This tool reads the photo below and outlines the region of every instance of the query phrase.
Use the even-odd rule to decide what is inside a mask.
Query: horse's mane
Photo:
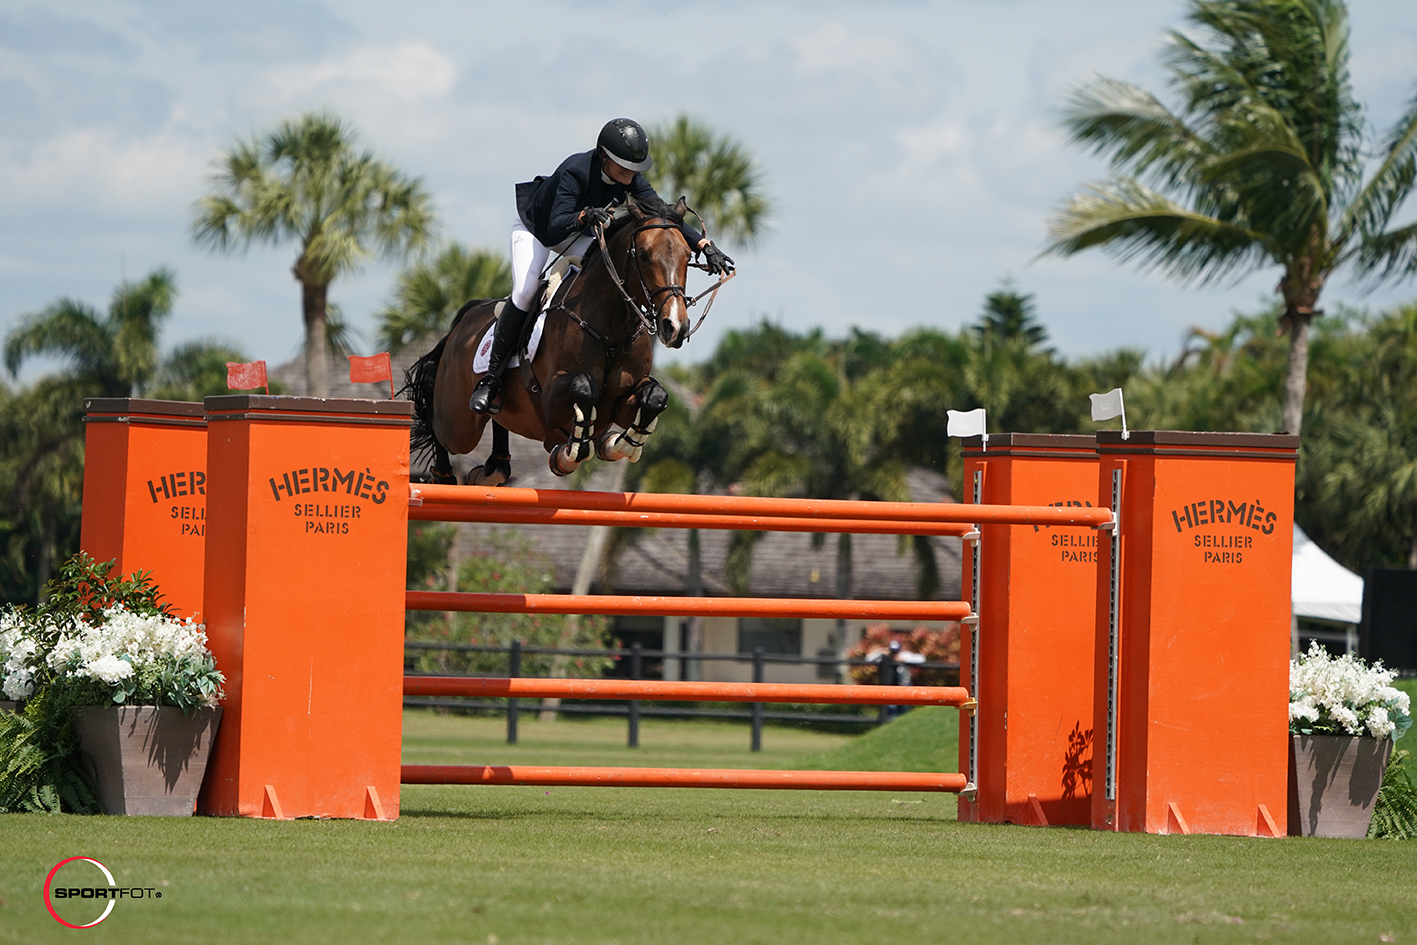
[[[607,239],[613,236],[631,222],[637,223],[650,218],[660,218],[677,225],[683,225],[684,215],[676,211],[675,207],[658,198],[645,198],[635,197],[627,199],[627,206],[632,208],[628,212],[617,213],[606,233]]]

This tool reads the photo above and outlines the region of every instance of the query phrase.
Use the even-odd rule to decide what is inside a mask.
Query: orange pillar
[[[1110,535],[1100,543],[1097,596],[1095,717],[1098,721],[1092,814],[1093,828],[1158,833],[1269,835],[1284,829],[1287,799],[1288,720],[1287,711],[1294,477],[1297,435],[1133,431],[1125,441],[1118,430],[1098,433],[1101,504],[1110,505],[1114,487],[1121,495],[1118,568]],[[1119,585],[1115,635],[1110,593],[1114,572]]]
[[[116,560],[116,569],[126,576],[138,570],[151,572],[164,598],[184,618],[202,612],[206,501],[206,422],[202,404],[125,398],[85,398],[85,461],[80,547],[97,561]]]
[[[209,537],[206,570],[208,637],[218,665],[227,676],[225,711],[199,805],[208,814],[283,817],[396,818],[399,799],[410,404],[405,402],[224,395],[206,399],[209,428]]]
[[[973,802],[960,801],[960,821],[1056,824],[1090,824],[1093,744],[1093,676],[1096,592],[1096,551],[1100,533],[1092,528],[994,525],[981,528],[979,608],[979,682],[961,681],[977,697],[978,789]],[[986,449],[977,436],[963,441],[964,482],[967,499],[992,504],[1084,506],[1095,505],[1098,459],[1092,435],[990,434]],[[961,771],[968,772],[970,719],[961,714]],[[971,637],[966,632],[961,663],[966,680],[972,660]],[[969,586],[973,550],[967,552],[965,586]]]

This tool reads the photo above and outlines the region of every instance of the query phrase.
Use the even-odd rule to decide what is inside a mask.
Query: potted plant
[[[1289,802],[1289,834],[1305,836],[1365,838],[1394,741],[1412,724],[1409,696],[1391,685],[1395,673],[1352,656],[1332,657],[1315,641],[1308,652],[1291,663],[1289,712],[1291,739]]]
[[[117,814],[192,815],[220,718],[223,676],[215,667],[201,623],[174,618],[149,576],[140,573],[126,579],[109,574],[110,563],[98,563],[82,553],[66,563],[48,590],[48,600],[31,615],[20,614],[25,638],[35,643],[22,660],[25,673],[13,672],[17,692],[26,677],[29,699],[23,715],[0,720],[0,809],[93,811]]]
[[[33,669],[28,664],[38,650],[38,644],[33,638],[29,622],[24,611],[13,607],[7,607],[0,615],[0,712],[15,712],[19,710],[23,701],[32,694],[34,685]]]

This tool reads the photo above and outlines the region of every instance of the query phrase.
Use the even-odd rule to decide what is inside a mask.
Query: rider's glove
[[[715,245],[710,242],[704,248],[705,263],[710,273],[716,275],[734,272],[735,266],[733,260]]]
[[[613,213],[609,210],[604,208],[590,207],[581,212],[581,230],[605,225],[611,220]]]

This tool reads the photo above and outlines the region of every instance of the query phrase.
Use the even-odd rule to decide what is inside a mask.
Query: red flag
[[[228,389],[238,390],[251,389],[259,387],[268,390],[267,370],[265,361],[261,360],[248,363],[226,362]]]
[[[389,353],[381,353],[370,357],[349,356],[350,368],[349,376],[352,383],[373,383],[388,380],[390,385],[390,400],[394,397],[391,361]]]

